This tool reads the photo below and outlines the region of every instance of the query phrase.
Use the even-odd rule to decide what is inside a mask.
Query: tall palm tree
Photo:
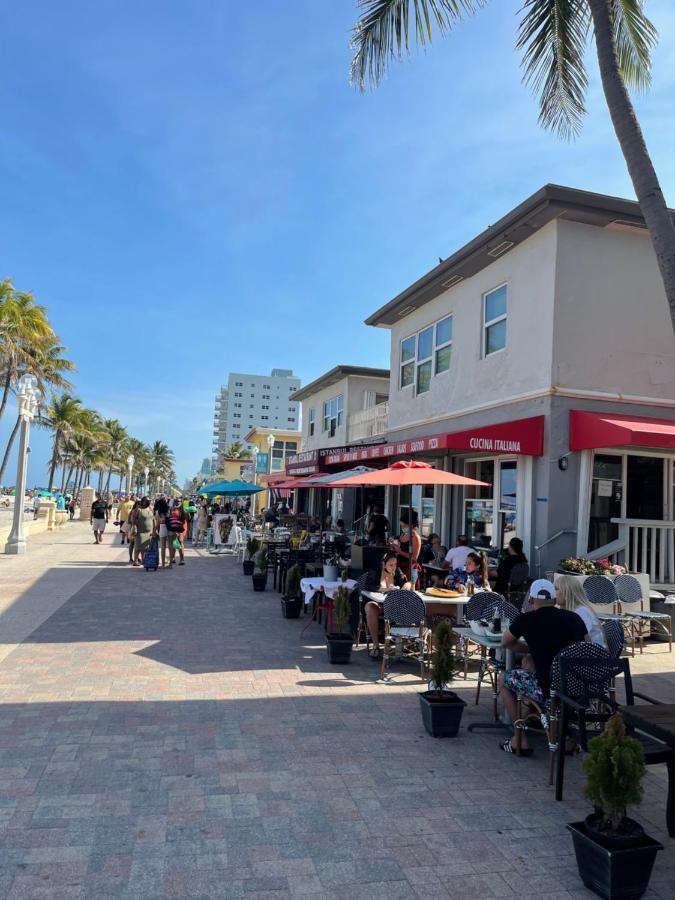
[[[49,324],[45,307],[36,304],[33,295],[27,292],[17,292],[9,278],[0,282],[0,368],[2,372],[2,379],[0,405],[0,420],[5,411],[11,387],[17,377],[19,365],[31,365],[31,350],[43,341],[55,340],[55,336]]]
[[[46,405],[37,423],[53,431],[53,444],[49,475],[48,490],[52,490],[56,468],[58,464],[64,439],[79,431],[82,431],[86,421],[86,416],[80,399],[75,397],[68,393],[57,395],[52,392],[50,400]]]
[[[34,374],[37,379],[37,389],[43,400],[49,387],[64,390],[70,390],[72,385],[65,375],[75,370],[75,364],[63,356],[66,349],[59,342],[57,337],[51,331],[48,335],[32,344],[25,344],[26,356],[16,368],[15,374],[17,378],[26,373]],[[7,444],[0,467],[0,484],[2,484],[12,448],[20,426],[21,420],[18,414]]]
[[[566,139],[577,135],[586,112],[585,101],[588,82],[585,59],[589,31],[593,33],[604,94],[613,124],[656,255],[670,311],[672,324],[675,331],[675,225],[669,212],[628,91],[648,87],[651,75],[651,50],[658,34],[644,12],[644,0],[522,0],[517,48],[523,52],[524,79],[539,95],[540,123]],[[362,91],[368,83],[378,84],[387,72],[389,63],[409,50],[412,33],[418,46],[431,42],[434,27],[442,34],[486,4],[488,0],[357,0],[363,12],[353,30],[352,42],[355,52],[351,68],[351,79]]]
[[[124,455],[128,436],[126,430],[117,419],[107,419],[103,423],[107,436],[106,444],[107,448],[107,461],[108,471],[105,489],[106,494],[110,489],[110,482],[113,471],[117,471],[122,462]]]
[[[225,448],[225,456],[235,459],[246,459],[250,458],[251,454],[250,450],[243,445],[241,441],[236,440],[230,444]]]
[[[174,454],[169,448],[167,444],[161,441],[156,441],[149,447],[149,466],[152,477],[153,490],[157,491],[157,480],[161,477],[168,481],[174,464]]]

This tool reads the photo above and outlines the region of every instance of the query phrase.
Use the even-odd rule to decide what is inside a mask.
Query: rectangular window
[[[483,356],[485,357],[506,347],[507,294],[507,288],[505,284],[484,295],[483,301]]]
[[[310,408],[308,416],[308,430],[309,436],[313,436],[315,432],[315,412],[314,408]]]
[[[431,384],[432,366],[433,332],[433,327],[429,327],[418,334],[417,339],[416,393],[419,394],[429,391]]]
[[[401,365],[400,382],[400,387],[403,388],[413,384],[414,378],[414,363],[416,348],[416,335],[403,340],[401,343],[401,354],[400,361]]]
[[[432,377],[449,370],[451,361],[453,323],[452,316],[448,316],[432,325],[428,326],[420,332],[401,341],[400,368],[400,388],[414,385],[416,395],[429,391]]]
[[[434,374],[438,374],[442,372],[447,371],[450,367],[452,344],[452,328],[453,322],[452,315],[436,323],[435,330],[435,351]]]
[[[342,394],[323,403],[323,431],[329,432],[332,437],[335,433],[336,429],[342,425],[344,412],[344,401]]]
[[[235,385],[237,387],[243,387],[243,383],[239,382],[236,382]]]
[[[290,423],[294,423],[295,422],[295,418],[293,417],[288,417],[287,421]]]

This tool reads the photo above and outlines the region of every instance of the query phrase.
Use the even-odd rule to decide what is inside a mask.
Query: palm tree
[[[252,453],[240,441],[236,440],[227,446],[224,453],[225,456],[234,459],[249,459]]]
[[[670,311],[672,324],[675,331],[675,225],[669,212],[628,91],[649,87],[651,72],[651,51],[658,33],[644,13],[644,0],[522,0],[517,48],[523,52],[524,79],[539,95],[539,123],[568,139],[577,134],[586,111],[585,102],[588,78],[584,59],[589,31],[593,32],[604,94],[613,124],[656,255]],[[351,68],[351,79],[362,91],[367,83],[378,84],[386,73],[390,62],[409,50],[412,31],[416,43],[423,46],[431,41],[434,27],[442,34],[486,4],[487,0],[357,0],[363,12],[353,30],[352,45],[355,50]]]
[[[26,356],[16,368],[15,375],[17,379],[27,372],[37,377],[37,388],[43,400],[46,395],[48,387],[68,390],[72,388],[71,382],[67,379],[65,373],[73,372],[76,364],[62,356],[66,348],[59,343],[57,337],[51,332],[45,337],[32,344],[25,344]],[[13,445],[20,426],[21,420],[17,414],[16,421],[8,440],[0,468],[0,485],[2,483]]]
[[[106,434],[107,460],[108,472],[105,489],[105,493],[109,492],[111,478],[113,471],[117,471],[122,464],[125,452],[128,435],[126,430],[117,419],[108,419],[103,422]]]
[[[149,448],[149,461],[148,463],[152,477],[153,491],[157,491],[157,479],[161,477],[168,481],[174,464],[174,454],[165,443],[156,440]]]
[[[55,340],[55,336],[49,324],[45,307],[36,304],[33,295],[27,292],[17,292],[9,278],[0,282],[0,367],[2,371],[2,381],[0,405],[0,420],[5,411],[11,387],[17,377],[19,365],[30,366],[32,360],[31,351],[37,346],[47,341]]]
[[[57,395],[52,392],[50,402],[46,405],[38,423],[52,430],[54,435],[48,486],[48,490],[52,490],[56,468],[59,460],[64,439],[84,429],[82,425],[86,425],[86,416],[80,399],[75,397],[68,393]]]

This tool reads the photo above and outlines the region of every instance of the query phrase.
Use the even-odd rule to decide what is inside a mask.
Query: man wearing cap
[[[550,671],[554,657],[565,647],[573,643],[590,639],[584,622],[576,613],[555,607],[556,591],[553,583],[546,579],[537,579],[530,585],[529,596],[535,611],[519,614],[502,636],[502,647],[519,652],[531,654],[534,670],[526,668],[514,669],[504,674],[502,694],[504,705],[513,723],[517,718],[517,695],[520,694],[542,704],[550,694]],[[525,733],[519,730],[516,735],[520,742],[520,754],[527,756],[532,754]],[[504,752],[515,753],[516,749],[509,739],[499,745]],[[521,643],[521,638],[527,645]]]

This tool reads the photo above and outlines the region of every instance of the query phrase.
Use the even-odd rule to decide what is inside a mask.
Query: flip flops
[[[526,756],[530,756],[533,754],[533,750],[530,748],[518,750],[512,746],[511,739],[508,739],[498,745],[503,752],[515,755]]]

